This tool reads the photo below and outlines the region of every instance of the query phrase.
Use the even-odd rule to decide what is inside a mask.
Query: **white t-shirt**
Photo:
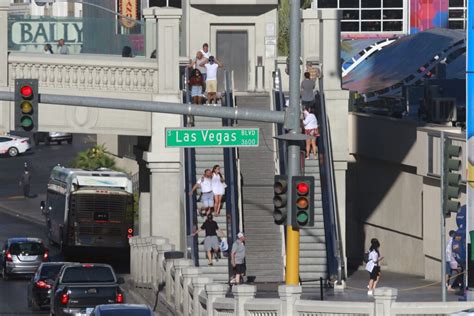
[[[204,177],[201,177],[197,182],[201,187],[201,192],[203,193],[207,193],[212,191],[212,179]]]
[[[213,193],[219,195],[223,195],[225,192],[225,187],[219,174],[214,173],[212,177],[212,187]]]
[[[205,64],[207,75],[207,79],[205,80],[217,80],[217,70],[219,66],[217,63],[213,63],[213,64],[208,63],[206,64]]]
[[[379,257],[378,253],[374,250],[372,250],[369,254],[369,260],[366,265],[366,268],[365,268],[368,272],[372,272],[373,268],[376,266],[378,266],[378,261]]]
[[[312,113],[306,112],[308,111],[304,111],[304,117],[305,117],[303,121],[304,127],[304,129],[314,129],[318,128],[318,124],[316,116]]]
[[[203,51],[205,50],[201,50],[201,54],[202,53],[204,57],[208,59],[210,55],[211,55],[209,51],[207,53]]]

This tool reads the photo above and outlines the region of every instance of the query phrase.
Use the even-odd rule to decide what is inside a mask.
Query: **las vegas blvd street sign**
[[[166,128],[165,137],[165,146],[168,147],[259,147],[259,128],[220,128],[212,129],[190,128]]]

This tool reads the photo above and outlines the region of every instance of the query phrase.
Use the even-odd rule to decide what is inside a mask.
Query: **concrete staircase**
[[[205,237],[205,233],[203,230],[198,236],[199,258],[199,266],[203,268],[204,276],[212,277],[215,282],[228,282],[228,263],[227,258],[223,257],[217,262],[214,261],[213,266],[208,266],[208,262],[206,252],[203,243]],[[221,167],[221,171],[225,178],[225,174],[223,158],[223,148],[196,148],[196,182],[203,174],[205,169],[210,168],[211,170],[214,165],[219,164]],[[194,117],[195,127],[206,128],[218,128],[222,127],[222,119],[199,117]],[[226,217],[225,201],[223,202],[220,216],[214,218],[221,230],[226,234],[226,228],[225,215]],[[198,228],[202,225],[206,218],[204,217],[198,216]],[[198,202],[198,208],[202,204]]]
[[[319,278],[327,279],[327,260],[325,234],[323,215],[321,189],[320,180],[319,163],[317,159],[311,159],[309,160],[305,160],[305,176],[314,176],[315,180],[315,215],[314,219],[315,225],[314,227],[300,229],[301,238],[300,239],[300,277],[303,282],[303,286],[319,286]],[[315,281],[305,282],[307,280],[313,280]]]
[[[242,189],[243,207],[243,225],[245,234],[247,238],[246,246],[247,277],[255,277],[255,282],[279,282],[283,280],[282,234],[281,227],[275,224],[273,218],[273,185],[275,170],[274,156],[273,127],[271,123],[266,123],[239,121],[239,127],[260,127],[260,145],[256,148],[239,148],[239,155],[243,185]],[[270,99],[269,95],[260,95],[256,96],[240,96],[236,98],[236,103],[239,108],[255,108],[265,110],[271,110]]]

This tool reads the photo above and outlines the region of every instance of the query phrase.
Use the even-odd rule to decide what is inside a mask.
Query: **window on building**
[[[449,25],[448,27],[452,29],[466,29],[467,9],[467,1],[469,0],[449,0]]]
[[[400,0],[316,0],[317,8],[338,8],[343,10],[342,17],[341,28],[342,32],[356,33],[357,32],[377,32],[400,33],[404,31],[404,10],[406,10],[406,1]],[[453,0],[456,1],[468,1],[466,0]]]

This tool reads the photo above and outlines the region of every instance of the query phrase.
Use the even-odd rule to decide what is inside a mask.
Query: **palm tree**
[[[100,168],[106,168],[115,170],[119,170],[117,169],[115,161],[107,152],[105,145],[95,145],[94,147],[90,148],[85,151],[79,152],[75,159],[71,162],[71,167],[76,168],[87,169],[92,170]]]

